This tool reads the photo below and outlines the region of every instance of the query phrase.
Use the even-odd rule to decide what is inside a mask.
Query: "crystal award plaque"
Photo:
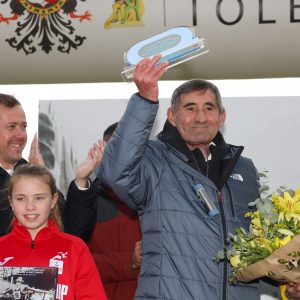
[[[136,65],[142,60],[147,57],[151,58],[153,56],[160,53],[162,56],[158,63],[158,64],[165,61],[169,62],[167,69],[203,54],[209,52],[205,39],[197,37],[193,29],[189,27],[177,27],[154,36],[135,44],[124,53],[124,58],[125,66],[121,74],[125,82],[132,79]]]

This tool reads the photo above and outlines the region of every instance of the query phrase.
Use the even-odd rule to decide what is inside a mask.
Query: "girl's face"
[[[48,220],[51,210],[55,205],[57,201],[58,197],[57,193],[52,197],[50,187],[43,180],[43,178],[32,177],[28,176],[22,176],[14,182],[11,194],[10,199],[11,206],[13,211],[16,218],[21,224],[27,228],[33,240],[34,240],[38,232],[43,228],[48,226]]]

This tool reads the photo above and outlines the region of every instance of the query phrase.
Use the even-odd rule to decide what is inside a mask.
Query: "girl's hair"
[[[11,198],[12,192],[15,184],[20,178],[25,177],[29,177],[38,178],[42,180],[46,184],[50,187],[51,194],[53,197],[56,192],[57,194],[57,190],[54,177],[51,173],[46,167],[39,165],[28,164],[24,164],[16,169],[10,179],[8,186],[8,193]],[[54,207],[51,211],[50,215],[54,220],[59,229],[62,230],[63,228],[63,224],[58,205],[58,200]]]

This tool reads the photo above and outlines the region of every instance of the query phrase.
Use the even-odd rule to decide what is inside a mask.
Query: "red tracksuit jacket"
[[[114,199],[117,203],[117,215],[109,220],[103,221],[97,220],[89,245],[92,254],[101,276],[106,293],[109,300],[133,300],[137,284],[139,269],[132,269],[132,256],[136,242],[141,239],[139,223],[138,217],[133,215],[132,210],[119,200]],[[110,209],[107,207],[102,207],[99,202],[97,209],[101,211],[101,217]],[[108,202],[114,201],[106,196]],[[102,198],[97,200],[104,202],[105,199]]]
[[[15,220],[12,232],[0,238],[0,265],[7,266],[22,266],[39,267],[58,266],[58,279],[56,300],[107,300],[99,274],[88,248],[83,241],[76,237],[59,231],[54,222],[50,219],[48,228],[43,228],[37,235],[33,242],[29,233],[25,227],[21,225]]]

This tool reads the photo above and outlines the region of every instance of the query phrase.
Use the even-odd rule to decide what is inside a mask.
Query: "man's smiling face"
[[[5,106],[0,103],[0,162],[3,168],[8,169],[12,168],[14,164],[22,158],[22,153],[26,144],[27,140],[27,134],[26,130],[27,124],[25,114],[21,106],[17,105],[11,108]]]
[[[168,120],[178,131],[190,150],[192,150],[197,147],[206,149],[218,132],[219,128],[223,126],[226,117],[225,112],[220,112],[219,107],[218,107],[215,94],[209,89],[205,91],[194,91],[182,95],[175,112],[170,108],[168,111]]]

